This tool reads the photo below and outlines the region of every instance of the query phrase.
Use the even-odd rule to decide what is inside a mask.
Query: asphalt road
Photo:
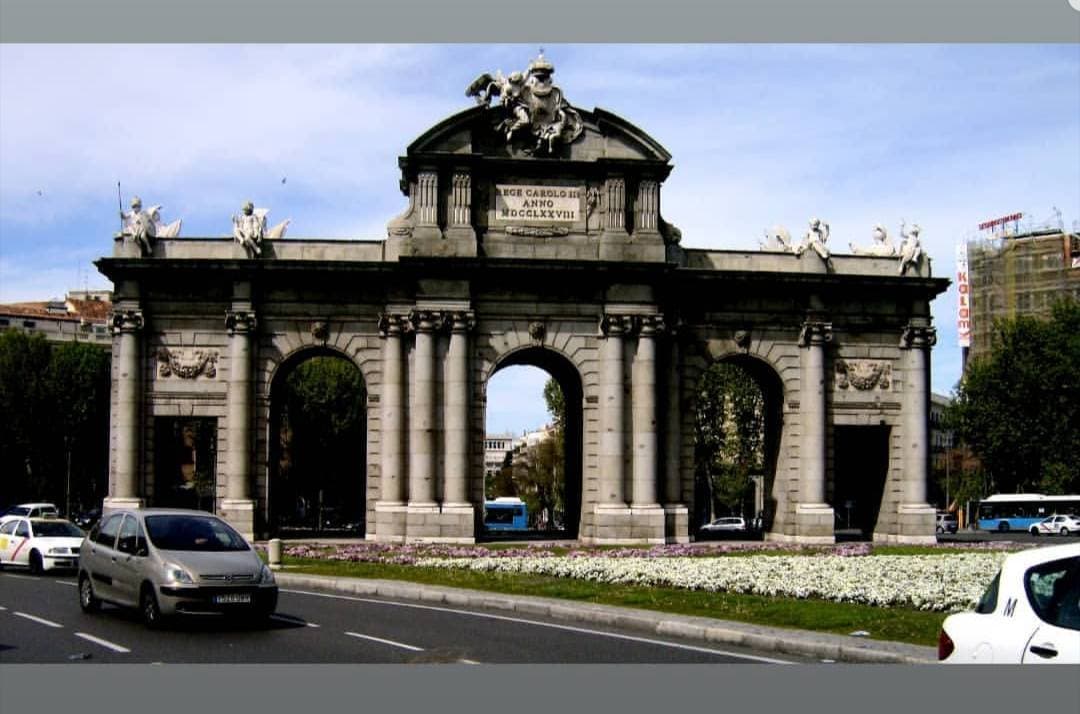
[[[248,625],[217,616],[186,616],[157,631],[146,630],[134,612],[106,605],[99,614],[83,614],[78,606],[75,579],[70,575],[33,576],[5,569],[0,575],[0,663],[440,663],[772,663],[810,661],[786,656],[782,659],[740,648],[716,648],[670,638],[654,638],[610,628],[578,627],[474,610],[282,589],[276,615],[266,624]]]

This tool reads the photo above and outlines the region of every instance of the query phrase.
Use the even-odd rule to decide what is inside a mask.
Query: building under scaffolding
[[[971,342],[965,361],[985,354],[992,348],[993,328],[995,320],[1023,315],[1048,316],[1053,303],[1067,295],[1080,300],[1080,236],[1076,222],[1068,232],[1058,214],[1055,219],[1039,224],[1024,224],[1019,221],[1002,223],[1000,229],[969,240],[967,250],[970,287]]]

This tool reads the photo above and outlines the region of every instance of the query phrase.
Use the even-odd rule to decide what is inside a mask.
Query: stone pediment
[[[408,208],[387,225],[387,256],[391,259],[402,256],[563,258],[593,260],[665,261],[667,245],[678,241],[678,233],[660,217],[660,187],[672,170],[671,156],[660,143],[631,123],[605,110],[582,111],[565,104],[558,116],[572,115],[573,130],[527,126],[517,131],[506,125],[517,120],[502,107],[477,106],[446,118],[414,140],[400,160],[402,192],[409,198]]]
[[[549,162],[555,160],[566,162],[629,161],[668,164],[672,157],[658,141],[622,117],[599,108],[589,111],[574,109],[582,121],[582,133],[569,143],[562,143],[549,152],[532,151],[535,145],[528,136],[510,141],[496,128],[501,119],[500,115],[489,108],[477,106],[452,115],[430,128],[409,145],[402,163],[411,163],[414,159],[452,156],[523,161]]]

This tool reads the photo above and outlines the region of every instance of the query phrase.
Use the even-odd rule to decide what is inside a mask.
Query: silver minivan
[[[89,533],[80,548],[78,587],[80,606],[84,612],[96,612],[103,602],[138,608],[144,622],[151,627],[159,625],[163,617],[185,613],[236,613],[255,618],[268,618],[276,609],[278,590],[272,573],[245,539],[224,520],[206,512],[176,509],[137,509],[107,513]]]

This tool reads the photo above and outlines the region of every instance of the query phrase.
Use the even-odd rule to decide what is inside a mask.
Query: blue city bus
[[[512,530],[516,531],[527,530],[528,526],[527,519],[527,507],[521,499],[514,497],[500,497],[493,500],[484,501],[484,527],[489,530]]]
[[[982,500],[979,505],[977,525],[980,530],[1005,532],[1012,531],[1025,532],[1034,524],[1051,515],[1080,514],[1080,495],[1047,496],[1040,494],[996,494]]]

